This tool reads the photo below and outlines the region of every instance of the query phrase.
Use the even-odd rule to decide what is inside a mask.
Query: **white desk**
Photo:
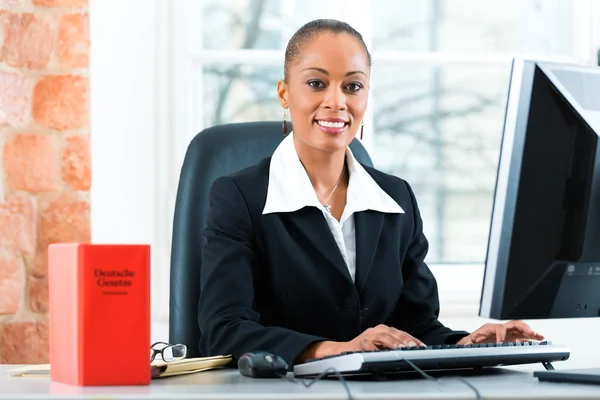
[[[283,380],[262,380],[243,377],[235,370],[223,370],[203,372],[198,374],[154,380],[151,385],[139,387],[77,387],[53,382],[46,378],[22,378],[8,377],[6,371],[18,366],[14,365],[0,365],[0,399],[52,399],[65,398],[82,399],[86,398],[139,399],[189,399],[216,400],[237,399],[241,400],[280,399],[290,400],[303,399],[346,399],[347,395],[341,383],[336,380],[318,381],[309,388]],[[600,399],[600,385],[566,384],[539,382],[532,374],[534,370],[544,370],[541,364],[506,368],[497,368],[476,376],[462,375],[478,389],[484,399]],[[385,382],[363,381],[350,381],[349,384],[353,399],[475,399],[474,391],[454,377],[445,377],[435,383],[419,377]],[[528,322],[536,329],[546,335],[548,340],[568,345],[572,351],[569,361],[554,363],[555,369],[600,368],[600,319]],[[455,329],[474,329],[486,321],[478,319],[443,321]]]
[[[347,395],[341,383],[337,380],[321,381],[317,382],[309,388],[283,380],[262,380],[243,377],[235,370],[225,370],[211,371],[191,375],[154,380],[150,386],[130,387],[79,387],[53,382],[47,378],[23,378],[7,377],[6,370],[10,367],[3,364],[0,368],[0,399],[44,399],[63,398],[84,399],[93,398],[130,399],[193,399],[212,400],[241,399],[245,400],[274,399],[315,399],[340,400],[347,399]],[[600,386],[572,384],[561,384],[541,382],[532,377],[532,372],[520,367],[516,369],[502,368],[487,372],[480,376],[466,376],[465,378],[476,387],[485,399],[600,399]],[[348,382],[353,399],[475,399],[475,393],[463,383],[452,377],[446,377],[436,382],[415,378],[379,382],[369,381],[354,381]]]

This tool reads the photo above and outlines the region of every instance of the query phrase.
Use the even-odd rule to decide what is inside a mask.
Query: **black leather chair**
[[[197,134],[188,146],[180,174],[175,207],[172,239],[170,280],[169,343],[182,343],[188,346],[188,357],[201,357],[198,347],[200,336],[197,318],[198,301],[200,290],[200,275],[203,239],[202,234],[205,227],[209,191],[214,180],[252,165],[271,155],[284,137],[282,133],[282,123],[277,121],[236,123],[210,127]],[[356,159],[363,164],[371,166],[372,161],[361,143],[355,139],[350,146]]]

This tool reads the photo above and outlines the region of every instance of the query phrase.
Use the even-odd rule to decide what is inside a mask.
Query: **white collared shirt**
[[[348,268],[353,282],[355,278],[356,262],[356,249],[354,213],[367,210],[378,211],[384,213],[404,213],[403,209],[386,192],[380,188],[370,175],[354,157],[350,149],[346,149],[346,158],[349,175],[349,182],[347,190],[346,205],[339,221],[330,214],[326,210],[319,200],[307,174],[297,154],[293,140],[293,131],[281,143],[272,155],[270,166],[267,196],[263,214],[282,212],[293,212],[307,206],[314,206],[322,211],[330,229]]]

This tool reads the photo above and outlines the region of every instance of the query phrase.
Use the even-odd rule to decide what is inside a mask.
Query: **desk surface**
[[[243,377],[235,370],[209,371],[191,375],[154,380],[151,385],[140,387],[79,387],[53,382],[47,378],[26,378],[8,377],[7,371],[18,365],[0,365],[0,399],[56,399],[61,398],[82,399],[86,398],[145,399],[254,400],[263,399],[271,400],[324,399],[346,399],[347,395],[343,385],[338,380],[319,381],[308,387],[283,380],[260,380]],[[455,374],[433,382],[419,377],[382,382],[364,381],[350,381],[349,385],[353,399],[476,399],[474,392],[456,377],[461,376],[477,388],[485,399],[600,399],[600,385],[566,384],[539,382],[533,375],[533,371],[545,369],[539,364],[505,368],[496,368],[479,375]],[[566,361],[553,364],[557,370],[588,368],[600,368],[600,343],[597,338],[600,331],[600,318],[592,319],[545,321],[528,321],[532,327],[554,342],[569,345],[572,356]],[[480,319],[462,320],[448,321],[450,326],[471,330],[488,321]]]
[[[274,380],[254,379],[243,377],[235,370],[220,370],[203,372],[197,374],[153,380],[151,385],[138,387],[79,387],[54,382],[47,378],[28,378],[8,377],[7,370],[16,366],[0,365],[0,399],[64,398],[159,399],[196,399],[209,400],[242,399],[246,400],[271,399],[284,399],[288,400],[303,399],[347,399],[347,394],[342,384],[338,380],[318,381],[308,388],[300,384],[280,379]],[[525,398],[550,399],[600,399],[600,385],[564,384],[540,382],[532,376],[533,370],[544,368],[540,366],[521,366],[514,368],[495,368],[479,374],[466,374],[445,376],[437,381],[429,381],[419,377],[401,378],[388,381],[348,381],[353,399],[475,399],[475,393],[457,378],[461,376],[477,388],[484,399],[521,399]]]

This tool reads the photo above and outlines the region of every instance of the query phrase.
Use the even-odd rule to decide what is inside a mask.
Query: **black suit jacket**
[[[281,356],[291,365],[309,344],[321,340],[349,341],[371,326],[385,324],[407,332],[428,344],[455,343],[468,333],[449,329],[438,322],[439,306],[437,285],[434,277],[424,262],[429,245],[422,231],[422,222],[413,192],[404,180],[364,166],[379,186],[403,208],[405,214],[387,214],[371,211],[355,213],[356,245],[356,278],[354,283],[321,210],[309,206],[292,213],[262,214],[267,194],[270,159],[266,159],[258,164],[235,174],[217,179],[211,188],[201,271],[201,292],[199,302],[200,351],[204,355],[232,354],[235,362],[246,351],[265,350]]]

